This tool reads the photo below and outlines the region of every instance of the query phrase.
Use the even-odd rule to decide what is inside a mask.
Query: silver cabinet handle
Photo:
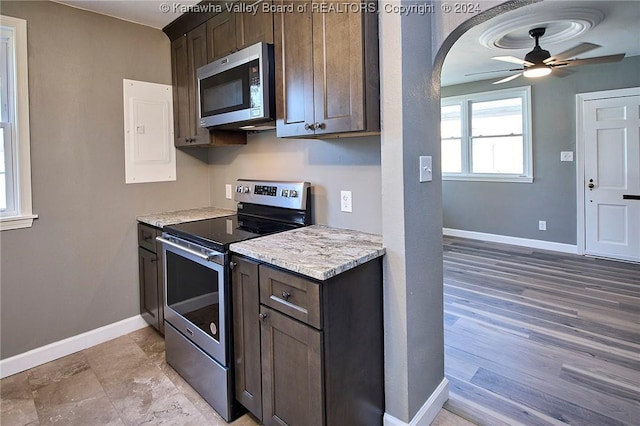
[[[173,247],[195,256],[201,259],[222,264],[224,261],[224,255],[220,253],[218,254],[210,254],[208,255],[191,249],[161,237],[156,237],[156,240]],[[217,257],[222,257],[222,261],[216,261]]]

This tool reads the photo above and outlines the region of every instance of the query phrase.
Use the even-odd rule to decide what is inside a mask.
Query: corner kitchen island
[[[384,252],[381,236],[355,231],[315,225],[232,244],[232,286],[236,399],[248,409],[265,425],[381,425],[384,411],[383,321],[382,292],[382,258]]]

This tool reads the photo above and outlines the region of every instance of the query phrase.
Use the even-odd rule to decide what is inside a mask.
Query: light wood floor
[[[450,383],[450,400],[445,407],[481,425],[607,425],[640,425],[640,265],[455,238],[445,238],[444,252],[445,354],[445,371]]]

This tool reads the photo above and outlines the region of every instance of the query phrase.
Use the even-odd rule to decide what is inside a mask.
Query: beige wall
[[[235,202],[225,199],[225,184],[234,183],[237,178],[259,179],[300,180],[309,181],[312,185],[312,207],[315,223],[360,230],[366,232],[381,233],[380,138],[376,136],[355,138],[322,140],[276,139],[274,131],[248,135],[248,145],[237,147],[211,148],[209,152],[211,196],[214,205],[223,207],[234,208]],[[352,191],[353,203],[353,213],[340,212],[340,190]]]
[[[32,174],[34,213],[39,215],[32,228],[2,232],[0,236],[1,272],[1,355],[2,359],[139,314],[136,228],[135,215],[172,209],[196,207],[210,204],[206,151],[195,151],[199,158],[178,151],[178,180],[174,182],[124,185],[124,172],[122,78],[170,84],[171,78],[169,41],[161,31],[50,2],[20,2],[2,1],[1,14],[27,19],[28,32]]]

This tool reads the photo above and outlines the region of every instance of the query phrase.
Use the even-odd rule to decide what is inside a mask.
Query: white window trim
[[[0,217],[0,231],[10,230],[31,227],[34,219],[39,217],[32,212],[32,197],[30,149],[29,100],[28,77],[27,30],[27,22],[22,19],[0,15],[0,25],[13,30],[15,35],[15,86],[16,90],[14,94],[15,120],[15,131],[17,163],[18,194],[17,207],[18,213],[14,216]]]
[[[461,118],[464,121],[468,121],[467,110],[469,101],[487,101],[519,96],[524,96],[526,100],[523,104],[523,138],[525,146],[525,158],[522,175],[509,174],[451,173],[442,173],[442,179],[452,181],[473,181],[494,182],[517,183],[533,183],[534,179],[533,174],[533,155],[532,132],[531,101],[531,86],[503,89],[487,92],[480,92],[457,96],[441,98],[441,106],[460,105],[463,107]],[[464,142],[465,137],[468,141],[469,135],[463,130],[461,137],[463,145],[462,149],[469,149],[468,143]],[[462,158],[463,166],[468,162],[470,153],[466,153],[468,154]]]

